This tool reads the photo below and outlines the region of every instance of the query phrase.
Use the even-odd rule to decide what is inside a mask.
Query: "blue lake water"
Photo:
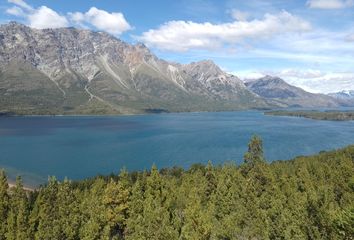
[[[18,174],[23,175],[26,182],[37,183],[46,180],[48,175],[54,175],[61,179],[65,177],[72,179],[80,179],[100,174],[108,174],[112,172],[118,172],[123,166],[130,170],[136,170],[149,169],[154,162],[159,168],[175,166],[188,167],[194,163],[205,163],[210,159],[215,164],[231,161],[241,163],[248,141],[253,134],[259,134],[263,139],[267,161],[283,159],[290,159],[299,155],[307,155],[317,153],[322,150],[329,150],[354,144],[354,122],[321,121],[301,118],[266,116],[262,112],[252,111],[244,112],[192,113],[107,117],[8,117],[0,118],[0,168],[5,168],[11,178]]]

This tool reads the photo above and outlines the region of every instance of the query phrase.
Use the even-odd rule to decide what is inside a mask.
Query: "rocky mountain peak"
[[[263,77],[257,80],[259,80],[259,81],[271,83],[278,84],[287,84],[284,80],[278,77],[269,75],[267,75]]]
[[[27,29],[31,28],[21,23],[15,21],[11,21],[6,24],[1,24],[0,27],[11,28],[29,28]]]
[[[218,66],[211,60],[204,60],[196,62],[195,62],[185,65],[185,68],[192,72],[196,75],[201,76],[199,75],[207,76],[211,76],[216,77],[221,74],[225,74],[226,73],[222,71],[219,66]]]
[[[47,92],[55,95],[55,101],[47,94],[45,98],[51,100],[47,107],[57,106],[63,109],[72,109],[74,113],[78,108],[86,110],[97,104],[105,109],[110,109],[114,112],[130,113],[143,111],[146,109],[189,110],[201,111],[213,108],[218,109],[235,109],[250,106],[254,107],[265,104],[262,99],[250,92],[238,78],[224,72],[212,61],[208,60],[186,64],[171,63],[158,58],[143,43],[129,44],[106,33],[74,28],[42,29],[33,29],[14,22],[0,27],[0,69],[8,69],[0,74],[0,96],[7,96],[9,91],[13,93],[12,97],[17,98],[17,102],[29,102],[21,98],[22,94],[14,94],[20,89],[29,89],[31,81],[36,88],[31,88],[33,92],[33,103],[39,98],[44,99],[42,93]],[[16,66],[23,62],[30,68],[20,69]],[[45,83],[46,88],[41,91],[40,86]],[[14,101],[10,101],[8,106],[17,107],[11,105]],[[61,97],[63,102],[58,102]]]
[[[269,106],[266,97],[281,99],[290,99],[312,96],[300,89],[289,85],[279,78],[267,76],[257,82],[252,82],[253,86],[247,89],[243,82],[235,76],[225,72],[211,60],[205,60],[188,64],[179,64],[160,59],[156,56],[143,44],[129,44],[107,33],[73,28],[43,29],[33,29],[15,22],[0,26],[0,103],[10,111],[19,111],[19,105],[23,112],[36,110],[38,114],[42,111],[61,113],[69,110],[74,114],[79,112],[94,113],[99,109],[104,112],[123,113],[140,113],[148,109],[165,109],[169,111],[185,111],[230,110],[244,108]],[[283,106],[285,101],[270,103],[277,106]],[[323,98],[319,104],[328,103],[327,99]],[[313,96],[310,103],[314,103],[314,99],[318,96]],[[299,105],[306,105],[299,100]]]

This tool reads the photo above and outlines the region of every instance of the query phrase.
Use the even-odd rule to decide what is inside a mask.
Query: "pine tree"
[[[211,195],[213,194],[216,189],[217,183],[214,171],[214,168],[211,162],[210,160],[205,168],[205,176],[207,183],[206,190],[205,188],[205,193],[206,201],[208,201],[209,200]]]
[[[177,239],[178,234],[174,228],[170,218],[170,214],[168,210],[168,206],[164,205],[166,198],[166,194],[163,183],[162,179],[155,165],[151,168],[151,173],[147,180],[146,190],[144,194],[144,205],[143,216],[140,223],[143,228],[143,232],[137,233],[139,235],[139,239]]]
[[[112,178],[107,185],[103,197],[103,203],[105,207],[105,221],[107,225],[106,234],[108,234],[109,238],[115,236],[122,238],[126,224],[128,210],[129,190],[123,187],[129,185],[120,181],[117,183]]]
[[[239,167],[232,165],[226,165],[214,168],[210,162],[207,166],[198,165],[193,167],[188,171],[166,169],[160,173],[154,165],[150,173],[128,173],[123,169],[119,177],[112,175],[112,179],[101,177],[72,183],[66,180],[60,184],[54,178],[50,178],[48,184],[30,193],[23,189],[21,178],[17,178],[16,186],[9,189],[5,174],[0,171],[0,227],[1,233],[0,240],[25,240],[29,239],[45,240],[49,239],[64,240],[81,239],[85,240],[150,239],[226,239],[353,239],[354,213],[353,205],[354,199],[354,146],[340,150],[309,157],[300,157],[292,161],[278,161],[268,164],[264,161],[261,140],[250,141],[249,149],[246,155],[247,163]],[[27,220],[30,211],[30,221]]]
[[[80,224],[80,220],[79,203],[69,180],[65,179],[63,183],[59,184],[57,197],[56,204],[58,207],[58,215],[60,219],[58,220],[58,224],[60,227],[61,239],[71,240],[78,239],[78,236]]]
[[[38,208],[37,224],[38,228],[36,229],[35,238],[37,240],[56,239],[60,239],[61,234],[60,230],[59,221],[58,210],[57,199],[58,187],[58,183],[55,177],[50,177],[48,181],[48,186],[40,189],[39,195],[37,199],[36,204]]]
[[[245,192],[246,181],[242,175],[234,165],[225,165],[218,174],[218,178],[216,191],[211,200],[211,201],[214,206],[214,210],[215,224],[213,224],[213,232],[217,237],[217,239],[241,239],[242,233],[242,229],[246,217],[245,200],[244,192]]]
[[[7,227],[6,225],[7,221],[7,217],[9,208],[9,203],[8,188],[8,184],[6,175],[4,171],[5,170],[0,170],[0,240],[5,240],[5,236]]]
[[[340,212],[334,222],[335,228],[339,237],[341,237],[343,239],[349,240],[353,239],[354,233],[354,206],[352,206],[351,209],[345,209]]]
[[[139,176],[137,180],[133,186],[131,195],[129,201],[129,206],[128,211],[129,217],[127,220],[126,235],[126,239],[129,240],[139,239],[142,236],[139,234],[143,233],[144,229],[144,228],[141,224],[143,216],[144,204],[144,191],[143,180]]]
[[[251,139],[248,145],[248,151],[245,153],[244,158],[245,163],[252,166],[258,163],[264,163],[265,161],[263,153],[263,143],[260,137],[254,135]]]
[[[7,231],[5,235],[7,240],[24,240],[29,239],[29,235],[28,218],[29,216],[28,201],[26,193],[23,188],[22,180],[19,175],[16,179],[16,183],[15,187],[11,188],[10,207],[7,222]]]
[[[104,193],[106,186],[105,181],[101,178],[97,178],[89,188],[83,192],[81,196],[82,200],[80,208],[82,222],[79,234],[80,239],[87,240],[96,240],[100,239],[103,234],[103,230],[105,226],[104,221],[105,223],[105,212],[106,210],[103,204],[102,197]]]
[[[211,239],[212,233],[213,224],[212,219],[213,221],[212,212],[209,208],[202,204],[202,196],[198,195],[199,190],[194,187],[189,189],[189,194],[188,201],[185,208],[183,212],[184,218],[184,223],[181,232],[181,239],[195,239],[206,240]]]

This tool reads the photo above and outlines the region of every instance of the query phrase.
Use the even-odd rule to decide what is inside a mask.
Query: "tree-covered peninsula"
[[[302,111],[293,111],[280,110],[276,111],[271,111],[265,112],[265,115],[280,116],[301,117],[313,119],[318,120],[339,121],[353,121],[354,119],[354,111]]]
[[[194,239],[353,239],[354,233],[354,145],[338,150],[307,157],[301,157],[288,161],[278,161],[270,164],[265,161],[261,139],[255,136],[249,144],[244,163],[240,166],[230,163],[215,167],[210,163],[206,166],[195,164],[188,171],[177,167],[158,170],[154,165],[150,171],[128,173],[123,169],[120,174],[74,182],[67,180],[60,182],[51,177],[46,185],[34,191],[25,191],[19,177],[15,187],[9,188],[5,173],[0,173],[0,240],[11,239],[35,239],[39,240],[56,239],[70,240],[83,239],[91,240],[96,239]]]

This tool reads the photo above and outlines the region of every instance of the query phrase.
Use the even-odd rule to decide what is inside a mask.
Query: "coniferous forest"
[[[197,164],[186,170],[177,167],[158,170],[154,165],[150,171],[128,173],[123,169],[120,174],[74,182],[67,180],[60,182],[51,176],[47,184],[34,191],[24,191],[21,178],[17,178],[15,187],[9,188],[5,172],[0,172],[0,240],[19,240],[34,239],[38,240],[113,239],[159,239],[163,240],[184,239],[344,239],[354,239],[354,146],[331,152],[322,152],[316,156],[301,157],[288,161],[279,161],[268,164],[264,158],[261,138],[253,137],[244,156],[244,164],[237,166],[231,162],[220,166],[213,166],[210,162],[205,166]]]

